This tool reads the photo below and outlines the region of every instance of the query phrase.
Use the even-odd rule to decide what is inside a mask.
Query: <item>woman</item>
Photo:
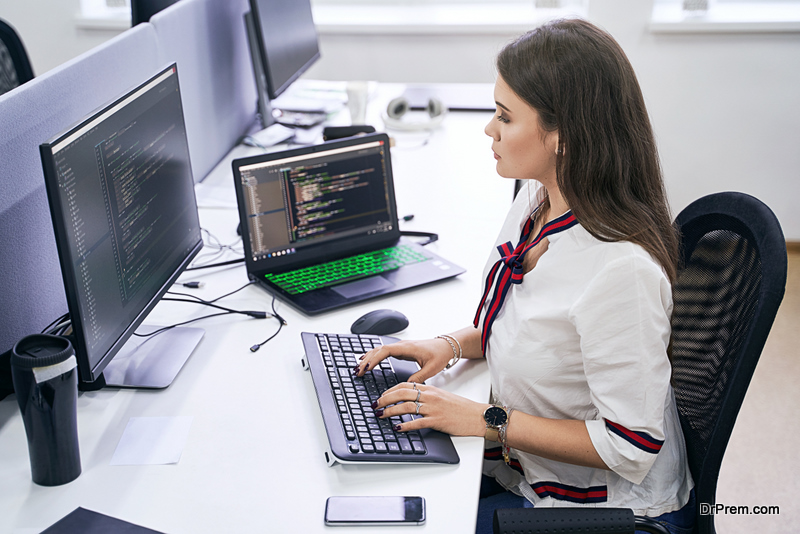
[[[636,514],[659,518],[677,533],[693,524],[692,482],[670,382],[671,369],[668,357],[672,304],[671,285],[677,270],[678,239],[671,222],[652,130],[635,74],[622,49],[607,33],[582,20],[560,20],[544,25],[508,45],[497,57],[496,115],[486,127],[500,176],[524,180],[484,271],[485,285],[474,325],[428,341],[402,341],[367,353],[353,373],[360,375],[390,355],[419,362],[421,369],[408,382],[388,390],[374,406],[379,418],[418,412],[422,417],[398,426],[399,432],[428,427],[455,435],[487,437],[478,531],[491,531],[491,513],[495,507],[531,506],[600,506],[633,508]],[[491,377],[493,404],[478,403],[421,383],[461,358],[474,359],[486,357]]]

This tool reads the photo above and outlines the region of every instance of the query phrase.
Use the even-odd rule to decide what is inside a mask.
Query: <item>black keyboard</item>
[[[329,441],[328,463],[361,461],[390,463],[399,462],[419,462],[458,463],[459,459],[449,436],[429,429],[395,433],[393,426],[411,420],[416,416],[412,415],[379,419],[370,405],[386,390],[405,380],[419,368],[415,364],[390,358],[385,360],[376,368],[365,373],[363,377],[354,377],[352,372],[361,354],[395,339],[382,336],[302,333],[308,366],[311,370]]]

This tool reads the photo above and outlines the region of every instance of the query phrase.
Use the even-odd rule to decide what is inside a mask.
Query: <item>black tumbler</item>
[[[34,334],[26,337],[17,342],[13,348],[11,358],[12,380],[26,430],[33,482],[43,486],[56,486],[70,482],[80,475],[81,469],[77,429],[77,370],[73,347],[67,338],[44,334]]]

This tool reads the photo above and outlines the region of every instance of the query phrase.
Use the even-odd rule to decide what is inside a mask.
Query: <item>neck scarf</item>
[[[512,284],[522,284],[524,273],[523,263],[525,254],[547,236],[564,231],[578,224],[578,222],[571,211],[545,224],[530,244],[526,244],[534,226],[534,215],[541,205],[534,210],[523,227],[518,244],[514,249],[510,241],[498,246],[497,249],[501,257],[490,270],[485,283],[485,288],[473,322],[474,327],[478,327],[480,323],[480,317],[495,278],[497,279],[494,292],[489,302],[483,324],[481,339],[481,348],[484,355],[493,323],[499,313],[508,292]]]

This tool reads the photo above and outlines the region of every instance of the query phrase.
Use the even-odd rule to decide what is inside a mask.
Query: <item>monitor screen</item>
[[[176,67],[172,65],[124,96],[114,101],[40,147],[46,184],[69,310],[81,380],[86,383],[96,380],[178,276],[202,247],[202,242]]]
[[[248,222],[249,238],[246,249],[250,261],[266,268],[290,267],[296,262],[303,262],[310,255],[318,255],[321,247],[337,250],[342,256],[353,253],[347,247],[360,245],[358,237],[374,242],[381,240],[395,241],[399,238],[388,157],[388,139],[383,134],[370,137],[363,137],[356,141],[334,142],[303,149],[254,157],[243,161],[234,177],[241,182],[236,193],[241,197],[240,213]]]
[[[250,0],[250,7],[254,23],[257,44],[260,50],[267,86],[268,97],[273,100],[282,93],[320,57],[317,34],[309,0]]]

